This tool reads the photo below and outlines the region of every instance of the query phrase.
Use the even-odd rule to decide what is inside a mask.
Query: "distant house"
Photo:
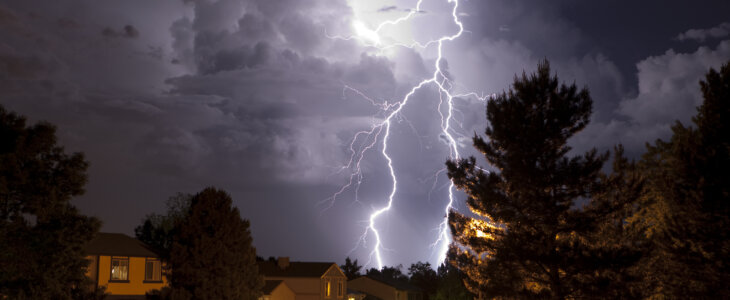
[[[263,296],[259,297],[259,300],[295,300],[295,295],[293,291],[285,284],[283,280],[266,280],[264,287],[262,290]]]
[[[386,282],[367,276],[363,276],[349,281],[348,285],[351,290],[359,292],[384,300],[419,300],[423,299],[422,292],[419,288],[413,286],[406,283],[396,282]]]
[[[118,233],[98,233],[94,239],[85,247],[87,258],[92,261],[87,270],[87,275],[95,284],[95,288],[105,287],[109,295],[106,299],[112,300],[121,299],[144,299],[146,292],[164,287],[167,283],[161,272],[162,266],[158,255],[151,251],[147,245],[127,235]]]
[[[274,261],[261,261],[258,263],[259,271],[264,277],[265,281],[282,281],[294,294],[294,300],[342,300],[346,299],[347,283],[347,279],[345,275],[335,263],[331,262],[322,263],[318,262],[290,262],[288,257],[281,257]]]

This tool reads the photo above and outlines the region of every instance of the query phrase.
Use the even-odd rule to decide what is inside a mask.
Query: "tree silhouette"
[[[19,299],[60,299],[83,298],[89,290],[90,281],[85,275],[88,262],[83,251],[85,244],[93,238],[101,223],[97,219],[81,215],[70,202],[72,197],[83,194],[88,164],[81,153],[66,154],[63,147],[57,145],[54,126],[44,121],[28,127],[24,117],[8,112],[0,105],[0,294],[0,298]]]
[[[345,263],[345,264],[340,266],[343,272],[349,280],[351,280],[361,276],[360,271],[362,267],[358,265],[358,262],[356,258],[353,262],[349,257],[347,257]]]
[[[453,211],[449,213],[449,224],[455,240],[449,251],[449,260],[467,275],[467,287],[473,292],[487,297],[563,299],[573,297],[591,297],[607,288],[617,288],[605,285],[607,270],[614,269],[616,264],[631,264],[635,256],[628,245],[607,245],[596,236],[600,226],[626,205],[625,200],[614,197],[593,198],[606,190],[607,182],[600,171],[609,154],[598,155],[595,149],[581,155],[569,157],[568,139],[588,125],[593,103],[587,90],[559,84],[557,77],[551,77],[549,63],[545,61],[540,63],[536,74],[515,77],[513,89],[490,100],[487,105],[487,119],[489,123],[485,131],[489,141],[475,135],[473,144],[496,170],[491,173],[477,166],[475,158],[447,162],[448,174],[456,186],[468,195],[467,204],[475,216],[471,217]]]
[[[366,276],[388,283],[408,283],[408,276],[407,276],[401,272],[402,264],[394,267],[383,266],[380,270],[373,268],[366,271]]]
[[[426,300],[431,299],[436,292],[438,288],[439,282],[439,278],[435,270],[434,271],[429,262],[418,262],[411,265],[408,269],[408,273],[410,277],[409,281],[413,285],[420,288],[423,293],[423,299]]]
[[[160,256],[163,261],[169,260],[173,240],[175,231],[175,224],[183,220],[186,216],[190,208],[190,205],[193,195],[187,194],[179,193],[167,200],[167,213],[164,215],[153,213],[148,215],[143,219],[142,224],[135,227],[135,234],[136,238],[153,248]]]
[[[192,197],[189,210],[184,218],[176,223],[170,258],[170,274],[169,279],[173,299],[256,299],[260,296],[264,281],[258,271],[255,251],[249,229],[249,221],[241,219],[238,209],[232,206],[232,200],[226,192],[212,188],[207,188]]]
[[[451,300],[474,299],[474,295],[465,287],[464,282],[466,275],[451,264],[447,263],[442,263],[437,270],[438,282],[436,294],[431,298],[438,300]]]
[[[639,274],[647,278],[645,289],[650,297],[672,297],[706,299],[730,299],[730,264],[727,259],[730,255],[730,173],[730,124],[730,63],[725,63],[718,73],[712,68],[700,84],[704,100],[693,120],[695,127],[686,127],[678,121],[672,128],[673,134],[669,141],[657,140],[654,145],[648,145],[648,150],[641,162],[642,169],[648,180],[642,210],[630,221],[644,224],[648,228],[645,233],[655,247],[651,255],[642,261]]]

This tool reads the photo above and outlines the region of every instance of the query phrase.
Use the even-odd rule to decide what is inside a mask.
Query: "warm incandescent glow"
[[[494,236],[487,231],[490,229],[497,229],[499,228],[490,223],[486,221],[472,218],[469,223],[469,230],[474,231],[476,236],[480,238],[494,239]]]

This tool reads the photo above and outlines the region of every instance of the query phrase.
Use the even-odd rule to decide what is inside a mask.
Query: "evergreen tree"
[[[401,272],[402,264],[394,267],[383,266],[380,270],[373,268],[366,271],[366,276],[385,282],[390,283],[398,283],[396,282],[404,283],[408,283],[408,276],[407,276]]]
[[[413,285],[420,288],[423,293],[423,299],[428,300],[432,298],[435,294],[438,287],[439,282],[439,278],[435,270],[434,271],[429,262],[418,262],[411,265],[408,269],[408,273],[410,277],[409,282]]]
[[[582,240],[586,243],[586,249],[590,254],[590,260],[580,262],[594,264],[593,272],[576,274],[576,280],[581,288],[580,294],[589,298],[622,299],[641,298],[645,292],[641,283],[643,277],[635,271],[637,264],[650,250],[650,245],[642,233],[646,228],[644,224],[628,222],[637,212],[638,206],[645,184],[645,179],[635,163],[623,157],[623,146],[615,147],[612,173],[600,175],[603,188],[595,192],[586,208],[586,212],[594,216],[595,229],[583,232]]]
[[[618,287],[607,286],[604,277],[610,277],[617,264],[631,264],[636,256],[629,245],[622,244],[606,246],[599,234],[600,226],[626,205],[626,200],[613,197],[594,198],[602,194],[606,195],[607,179],[600,171],[609,154],[598,155],[595,149],[581,155],[569,157],[568,139],[588,125],[593,103],[587,90],[559,84],[556,76],[550,77],[549,62],[539,63],[536,75],[516,77],[512,89],[490,100],[487,105],[487,118],[489,125],[485,132],[489,140],[474,136],[474,145],[497,171],[488,172],[477,166],[475,158],[447,162],[449,176],[457,187],[468,195],[467,204],[476,217],[469,217],[454,211],[450,212],[449,219],[454,241],[449,252],[449,260],[467,275],[467,287],[479,296],[506,298],[544,298],[561,299],[577,297],[601,297],[598,292]]]
[[[258,272],[255,251],[249,229],[249,221],[241,219],[238,209],[232,206],[232,200],[226,192],[212,188],[207,188],[192,197],[189,210],[184,218],[175,224],[176,228],[171,249],[169,279],[173,299],[257,299],[261,294],[264,283],[262,276]]]
[[[167,204],[167,213],[164,215],[153,213],[148,215],[143,219],[142,224],[135,228],[135,235],[137,239],[152,247],[160,256],[163,261],[169,260],[174,234],[175,225],[185,218],[190,206],[191,200],[193,196],[189,194],[178,193],[178,194],[168,199]]]
[[[452,265],[447,263],[442,263],[437,270],[438,282],[436,293],[431,299],[440,300],[452,300],[475,299],[474,295],[468,290],[464,284],[465,274]]]
[[[686,127],[678,121],[672,128],[673,134],[669,141],[657,140],[654,145],[647,145],[648,149],[641,162],[642,169],[646,174],[648,182],[644,195],[643,209],[630,220],[642,224],[647,227],[646,236],[654,243],[654,252],[641,262],[639,273],[647,279],[644,289],[650,292],[648,297],[668,297],[718,299],[730,298],[730,288],[727,283],[730,279],[730,264],[727,259],[730,255],[730,175],[727,171],[730,167],[730,78],[730,64],[726,64],[717,72],[712,68],[700,84],[704,100],[693,120],[696,128]]]
[[[81,153],[66,154],[61,146],[57,145],[54,126],[44,121],[28,127],[24,117],[8,112],[0,105],[0,294],[0,298],[19,299],[68,299],[89,297],[90,281],[85,275],[88,262],[83,251],[85,244],[90,241],[98,230],[100,223],[97,219],[81,215],[70,202],[73,197],[83,194],[87,178],[86,171],[88,164]]]
[[[357,278],[361,276],[360,271],[362,267],[358,265],[358,262],[356,258],[353,262],[349,257],[347,257],[345,263],[345,264],[340,266],[343,272],[346,276],[348,280],[351,280]]]

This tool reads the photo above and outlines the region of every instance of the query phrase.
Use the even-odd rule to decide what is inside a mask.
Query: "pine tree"
[[[360,271],[362,267],[358,265],[358,262],[356,258],[353,262],[349,257],[347,257],[345,263],[345,264],[340,266],[343,272],[346,276],[348,280],[351,280],[357,278],[361,276]]]
[[[644,194],[643,210],[631,219],[632,222],[644,224],[646,236],[653,242],[654,250],[640,265],[639,271],[647,280],[644,288],[650,292],[647,296],[716,299],[730,298],[730,287],[726,284],[730,279],[730,264],[727,259],[730,255],[730,175],[727,171],[730,167],[730,98],[730,64],[725,64],[718,73],[712,68],[700,84],[704,100],[693,120],[696,128],[686,127],[678,121],[672,128],[673,134],[669,141],[657,140],[654,145],[647,145],[648,149],[640,164],[649,181]]]
[[[69,299],[86,297],[91,283],[85,274],[89,262],[85,258],[84,245],[93,238],[101,223],[97,219],[80,214],[70,202],[73,197],[83,194],[87,178],[86,171],[88,164],[81,153],[66,154],[61,146],[57,145],[54,126],[44,121],[28,127],[24,117],[8,112],[0,105],[0,294],[0,298],[17,299]]]
[[[485,297],[508,298],[543,298],[562,299],[574,297],[595,297],[609,289],[624,288],[606,285],[606,279],[624,271],[608,272],[617,268],[615,264],[631,264],[637,257],[628,244],[607,245],[599,233],[602,225],[615,218],[615,214],[627,205],[628,199],[609,197],[607,193],[608,179],[600,171],[609,154],[598,155],[595,149],[581,155],[569,157],[568,139],[588,125],[593,103],[587,89],[578,90],[575,85],[559,85],[557,77],[550,77],[549,62],[539,63],[536,75],[516,77],[512,89],[490,100],[487,105],[487,118],[489,125],[485,132],[489,140],[474,136],[474,145],[496,170],[488,172],[477,166],[475,158],[447,162],[449,176],[457,187],[468,195],[467,204],[474,216],[470,217],[453,211],[448,215],[454,242],[449,253],[450,261],[467,275],[467,287],[474,293]]]
[[[443,263],[438,268],[437,272],[438,280],[437,291],[433,298],[436,300],[451,300],[474,299],[474,295],[466,288],[464,284],[465,274],[451,264]]]
[[[176,223],[170,259],[170,274],[169,279],[173,299],[256,299],[260,296],[264,281],[258,272],[255,249],[252,245],[252,240],[249,229],[249,221],[241,219],[238,209],[232,206],[232,200],[226,192],[212,188],[206,188],[191,199],[190,208],[185,218]]]
[[[418,262],[413,264],[408,268],[409,282],[414,286],[420,288],[423,294],[423,299],[426,300],[433,299],[434,296],[438,288],[439,282],[439,278],[435,270],[434,271],[429,262]]]

